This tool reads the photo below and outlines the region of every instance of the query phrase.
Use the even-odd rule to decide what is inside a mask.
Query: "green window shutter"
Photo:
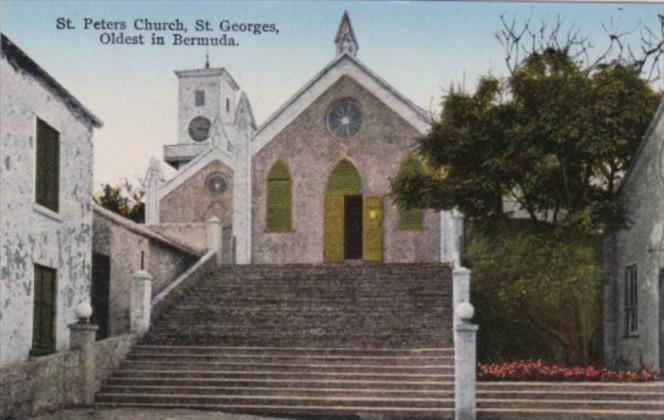
[[[405,230],[421,230],[423,227],[424,209],[414,208],[407,209],[399,207],[399,228]],[[402,162],[400,166],[400,174],[413,175],[420,174],[423,170],[421,162],[415,158],[409,155]]]
[[[55,351],[55,325],[56,281],[56,270],[38,265],[34,265],[34,272],[33,328],[32,347],[32,353],[37,355],[51,353]]]
[[[60,150],[59,133],[54,129],[40,119],[37,119],[36,160],[36,202],[41,205],[56,212],[59,212],[59,187],[60,165]]]
[[[288,168],[283,162],[277,161],[272,167],[268,175],[267,186],[267,199],[266,224],[268,232],[288,232],[292,230],[292,183]]]
[[[327,193],[331,194],[352,195],[358,195],[362,194],[361,178],[355,167],[350,161],[343,159],[336,165],[331,174],[327,186]]]

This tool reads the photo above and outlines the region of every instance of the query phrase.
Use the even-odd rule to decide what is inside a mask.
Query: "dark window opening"
[[[54,269],[35,264],[34,269],[33,322],[31,354],[37,356],[48,354],[55,352],[55,325],[56,303],[56,285],[57,271]]]
[[[629,337],[638,335],[638,274],[636,265],[631,265],[626,267],[625,278],[625,324],[626,330],[625,335]]]
[[[58,131],[57,131],[40,119],[37,119],[36,140],[36,174],[35,185],[36,193],[35,195],[36,203],[58,213],[59,208],[60,144]]]
[[[231,112],[230,111],[230,100],[227,96],[225,99],[225,108],[227,113]]]
[[[198,106],[204,106],[205,104],[205,92],[202,90],[196,90],[195,93],[195,105]]]
[[[92,270],[91,304],[93,311],[90,322],[98,326],[97,335],[97,340],[102,340],[110,335],[109,315],[110,309],[110,257],[102,254],[93,253]]]

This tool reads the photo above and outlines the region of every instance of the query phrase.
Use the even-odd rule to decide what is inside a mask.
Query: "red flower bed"
[[[645,370],[637,371],[622,371],[603,369],[592,366],[565,367],[545,364],[540,360],[525,360],[512,362],[484,364],[478,364],[477,376],[478,380],[493,381],[586,381],[609,382],[641,382],[659,380],[658,375]]]

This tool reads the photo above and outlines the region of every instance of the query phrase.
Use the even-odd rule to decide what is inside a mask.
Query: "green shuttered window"
[[[423,209],[415,208],[406,209],[399,207],[399,228],[405,230],[421,230],[423,226],[424,213]],[[411,156],[407,156],[402,162],[400,168],[400,173],[405,174],[416,174],[421,173],[423,169],[420,161]]]
[[[55,319],[56,297],[56,282],[57,270],[34,264],[34,288],[33,311],[33,324],[32,347],[31,353],[35,355],[41,355],[51,353],[55,351]]]
[[[361,179],[354,165],[349,161],[343,158],[334,168],[329,178],[327,188],[327,193],[332,194],[355,195],[360,195],[362,192]]]
[[[288,232],[292,230],[292,183],[288,167],[281,161],[277,161],[272,167],[268,174],[267,187],[267,202],[266,223],[268,232]]]
[[[37,118],[36,141],[36,200],[37,204],[41,205],[55,212],[59,212],[59,187],[60,165],[60,148],[59,133],[50,126],[41,120]]]

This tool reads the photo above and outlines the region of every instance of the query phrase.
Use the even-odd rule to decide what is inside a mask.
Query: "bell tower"
[[[175,71],[179,81],[178,98],[178,123],[177,144],[164,146],[164,160],[176,169],[185,164],[210,147],[214,144],[213,138],[215,133],[225,132],[224,125],[233,124],[240,89],[238,85],[226,69],[222,67],[210,68],[207,56],[205,67],[199,69]]]

